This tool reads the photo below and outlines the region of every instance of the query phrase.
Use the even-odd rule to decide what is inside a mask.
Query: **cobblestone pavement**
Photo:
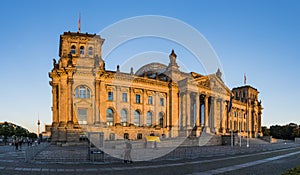
[[[300,145],[292,143],[282,144],[253,145],[249,148],[243,147],[218,146],[206,147],[182,147],[165,156],[155,160],[147,161],[135,162],[132,164],[123,164],[119,159],[108,159],[103,162],[91,162],[86,159],[87,152],[86,147],[64,147],[50,146],[43,151],[47,153],[43,155],[48,157],[46,159],[34,160],[30,162],[25,162],[25,150],[28,146],[24,146],[21,150],[16,151],[12,146],[0,146],[0,174],[85,174],[168,174],[201,174],[201,172],[211,172],[211,170],[216,170],[225,167],[225,171],[221,171],[217,173],[229,173],[230,167],[244,163],[251,162],[285,154],[296,152],[300,150]],[[257,164],[247,167],[243,167],[243,169],[232,170],[232,173],[244,170],[247,172],[255,172],[251,174],[260,174],[257,172],[268,171],[261,168],[261,171],[253,168],[253,166],[258,167],[264,165]],[[299,154],[289,156],[293,162],[289,166],[285,166],[284,169],[286,169],[300,164],[299,160],[300,160]],[[53,157],[57,157],[57,154],[54,154],[53,150],[58,151],[60,155],[67,154],[68,159],[62,159],[59,161],[51,161]],[[288,160],[288,157],[279,157],[278,160],[271,162],[280,162],[284,160]],[[268,161],[263,163],[270,167],[275,165]],[[81,159],[77,159],[80,154],[85,154],[85,158]],[[277,167],[275,168],[280,168],[277,163]],[[71,158],[73,154],[74,159]],[[267,174],[266,172],[262,174]]]

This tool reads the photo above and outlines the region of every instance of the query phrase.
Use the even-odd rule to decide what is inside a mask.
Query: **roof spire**
[[[246,73],[244,73],[244,85],[246,85]]]
[[[79,13],[78,26],[78,33],[82,32],[81,31],[81,14]]]

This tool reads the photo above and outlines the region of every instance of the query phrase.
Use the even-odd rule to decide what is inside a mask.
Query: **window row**
[[[78,86],[75,90],[75,98],[90,98],[90,91],[86,86],[82,85],[80,86]],[[142,103],[141,96],[140,94],[136,94],[135,97],[135,103]],[[122,102],[128,102],[128,97],[127,93],[122,93]],[[108,100],[113,102],[114,98],[113,92],[108,92]],[[153,105],[153,96],[148,96],[148,103],[146,104]],[[160,106],[164,106],[164,98],[160,98],[159,102]]]
[[[115,115],[114,111],[110,108],[109,107],[106,111],[106,117],[107,125],[110,126],[114,126],[115,123],[114,118],[115,120]],[[129,122],[128,121],[128,114],[126,109],[122,109],[120,113],[121,114],[120,119],[120,121],[122,126],[127,126]],[[134,112],[134,119],[133,124],[136,126],[141,126],[141,121],[140,123],[141,116],[140,111],[136,110]],[[148,111],[146,115],[146,125],[148,126],[152,126],[153,122],[153,113],[150,111]],[[162,112],[160,112],[158,116],[158,125],[161,127],[163,127],[164,113]]]
[[[136,94],[135,97],[135,103],[142,103],[141,96],[140,94]],[[128,98],[127,95],[128,97],[127,93],[122,93],[122,102],[128,102]],[[113,92],[108,92],[108,99],[109,101],[113,101],[114,99]],[[153,103],[153,96],[148,96],[148,103],[146,104],[152,105]],[[164,98],[160,98],[159,104],[161,105],[159,106],[164,106]]]
[[[108,126],[114,126],[115,122],[115,112],[110,108],[109,107],[106,111],[106,122]],[[79,108],[78,111],[77,116],[79,125],[80,124],[87,124],[87,109],[83,109]],[[129,122],[128,121],[128,114],[126,109],[122,109],[121,112],[120,121],[122,126],[127,126]],[[140,111],[136,110],[134,112],[134,119],[133,124],[136,126],[141,126],[140,120],[141,122],[141,116]],[[153,113],[150,111],[148,111],[146,115],[146,125],[148,126],[152,126],[153,122]],[[161,127],[163,127],[164,119],[164,113],[162,112],[160,112],[158,116],[158,125]]]
[[[143,139],[143,135],[142,133],[138,133],[136,134],[136,138],[129,138],[129,133],[125,133],[124,132],[123,137],[125,140],[131,139],[135,139],[139,140]],[[109,140],[115,140],[115,133],[110,133],[109,136]],[[150,136],[155,136],[155,134],[153,133],[151,133]],[[163,139],[165,136],[165,134],[162,134]],[[148,145],[144,145],[146,149],[147,146]],[[131,134],[131,137],[135,136]],[[154,144],[153,146],[155,146]]]
[[[84,46],[80,46],[79,51],[80,55],[84,55],[85,53],[85,47]],[[73,45],[71,47],[71,54],[76,54],[76,47],[77,46]],[[93,55],[93,47],[89,47],[88,50],[88,55]]]

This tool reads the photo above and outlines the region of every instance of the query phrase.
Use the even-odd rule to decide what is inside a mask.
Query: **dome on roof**
[[[165,71],[167,67],[166,65],[159,63],[151,63],[147,64],[143,66],[139,69],[137,71],[135,74],[135,75],[140,76],[141,76],[146,72],[151,72],[160,74],[161,73],[165,72]]]

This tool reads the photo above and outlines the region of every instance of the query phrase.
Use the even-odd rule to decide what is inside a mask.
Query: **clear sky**
[[[12,0],[1,2],[0,11],[0,46],[1,50],[0,77],[1,84],[0,89],[1,94],[0,103],[0,121],[9,121],[23,126],[31,131],[37,131],[37,120],[39,114],[42,126],[51,123],[51,90],[49,84],[48,72],[51,71],[53,57],[58,59],[59,35],[66,31],[77,31],[78,14],[81,13],[81,32],[97,33],[106,27],[120,20],[131,17],[145,15],[160,15],[175,18],[184,22],[198,30],[210,43],[218,55],[222,65],[226,85],[231,88],[243,85],[243,74],[247,73],[247,83],[260,91],[259,97],[262,101],[264,109],[263,114],[263,125],[269,126],[275,124],[286,124],[292,122],[300,124],[299,111],[300,107],[299,103],[300,95],[299,91],[300,79],[299,67],[300,59],[300,1],[294,0],[271,1],[251,0],[228,0],[224,1],[216,0],[203,1],[199,0],[181,1],[172,0],[136,1],[116,1],[112,0],[106,1],[81,1],[77,0],[35,1]],[[174,48],[178,56],[178,60],[188,66],[190,70],[205,74],[201,68],[185,62],[185,58],[191,56],[174,43],[164,43],[164,47],[159,47],[160,39],[148,39],[133,41],[111,56],[126,58],[143,51],[151,50],[168,53]],[[105,58],[107,65],[107,69],[115,70],[117,62],[109,62],[110,58]]]

